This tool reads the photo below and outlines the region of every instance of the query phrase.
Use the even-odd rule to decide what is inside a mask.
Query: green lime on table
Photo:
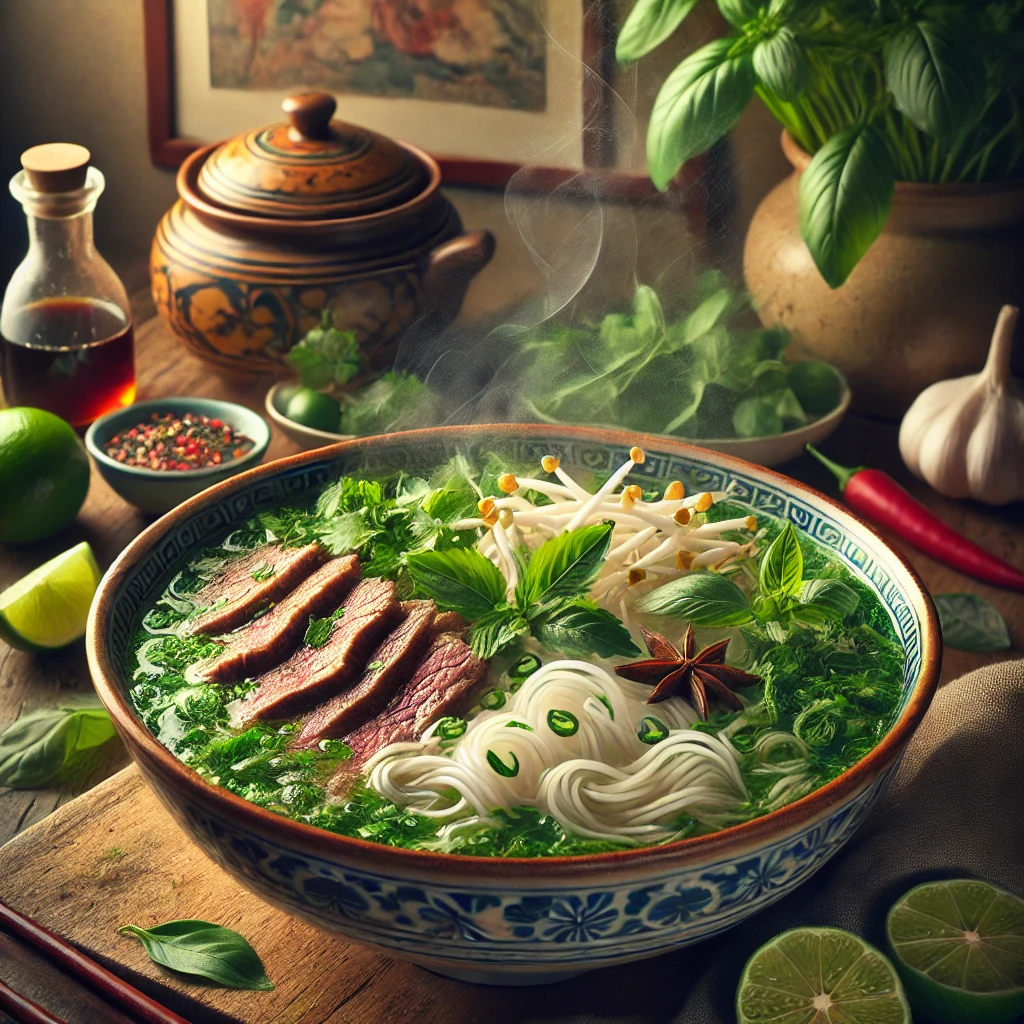
[[[739,1024],[911,1024],[911,1014],[898,976],[887,958],[856,935],[836,928],[803,927],[785,932],[765,944],[749,960],[741,976],[736,1003]]]
[[[307,427],[324,431],[337,433],[339,428],[340,414],[340,404],[329,395],[310,388],[301,388],[289,399],[285,412],[287,418]]]
[[[887,918],[887,937],[906,991],[916,1015],[935,1024],[1009,1024],[1024,1016],[1024,900],[988,882],[972,880],[948,880],[925,883],[907,892],[891,909]]]
[[[13,647],[29,651],[53,650],[65,646],[83,636],[91,603],[99,582],[101,574],[89,544],[82,542],[45,563],[0,593],[0,637]]]
[[[65,421],[45,410],[26,407],[13,407],[0,412],[0,543],[26,543],[46,538],[60,531],[75,518],[85,499],[89,484],[90,466],[84,447],[72,427]]]

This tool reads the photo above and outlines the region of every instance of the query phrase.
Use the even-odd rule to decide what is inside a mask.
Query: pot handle
[[[425,315],[432,331],[443,331],[457,317],[472,279],[492,258],[495,248],[495,238],[491,231],[485,229],[458,236],[438,246],[427,255],[423,275],[423,285],[425,301]]]

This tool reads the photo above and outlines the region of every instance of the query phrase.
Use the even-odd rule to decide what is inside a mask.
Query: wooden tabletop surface
[[[946,500],[906,472],[896,449],[897,426],[850,414],[823,447],[829,457],[848,465],[868,464],[888,471],[951,526],[998,556],[1024,569],[1024,516],[1020,505],[997,509],[970,502]],[[136,331],[140,399],[169,395],[216,396],[261,409],[268,379],[243,379],[223,376],[184,351],[160,320],[148,319]],[[88,499],[75,522],[61,534],[44,542],[24,547],[0,547],[0,590],[48,559],[83,539],[89,541],[102,568],[106,568],[122,548],[151,521],[116,496],[94,471]],[[54,705],[67,693],[92,689],[82,644],[44,657],[14,651],[0,641],[0,731],[25,712]],[[1024,604],[1019,595],[980,584],[889,538],[894,546],[904,551],[932,593],[971,592],[984,596],[999,608],[1008,624],[1014,650],[986,656],[947,651],[942,666],[943,683],[987,662],[1018,656],[1024,645]],[[73,790],[46,789],[30,791],[0,790],[0,844],[6,841],[77,794]],[[782,467],[783,471],[830,494],[837,492],[830,474],[806,455]],[[267,460],[295,453],[298,446],[274,428]],[[108,774],[125,764],[123,755],[105,766]]]

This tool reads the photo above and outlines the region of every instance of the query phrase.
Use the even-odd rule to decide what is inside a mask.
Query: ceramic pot
[[[290,119],[196,151],[181,165],[176,182],[180,198],[159,224],[151,251],[151,284],[157,308],[186,347],[220,367],[249,373],[281,371],[286,352],[320,321],[321,309],[331,308],[338,329],[354,331],[373,369],[390,365],[399,342],[411,323],[437,331],[456,317],[471,279],[490,259],[495,243],[490,231],[463,234],[458,212],[441,192],[438,164],[419,149],[332,118],[336,104],[328,94],[312,93],[287,98],[282,106]]]
[[[794,349],[833,363],[847,376],[853,391],[853,408],[873,415],[897,419],[925,387],[937,381],[979,371],[984,364],[994,322],[1003,303],[1020,305],[1024,299],[1024,179],[1000,184],[966,185],[896,184],[890,216],[883,231],[840,289],[830,289],[819,273],[798,229],[798,180],[811,158],[783,131],[782,148],[795,170],[760,203],[748,230],[744,252],[745,278],[763,324],[787,326],[794,334]]]

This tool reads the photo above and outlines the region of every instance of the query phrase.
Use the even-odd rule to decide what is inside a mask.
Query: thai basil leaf
[[[735,28],[742,28],[752,21],[764,4],[758,0],[718,0],[718,7],[724,18]]]
[[[939,617],[943,641],[948,646],[954,649],[975,653],[981,653],[1005,650],[1011,648],[1011,642],[1005,621],[1000,613],[991,603],[976,595],[963,593],[933,595]]]
[[[753,613],[742,590],[729,578],[711,571],[698,571],[679,578],[649,592],[636,603],[637,610],[644,613],[666,615],[689,620],[696,625],[717,626],[732,626],[745,624],[753,619]]]
[[[983,103],[985,94],[985,68],[979,54],[955,34],[953,30],[933,21],[924,20],[907,24],[886,42],[884,53],[884,66],[886,81],[893,95],[897,108],[921,130],[938,139],[944,139],[955,135],[972,125]]]
[[[585,597],[599,572],[610,544],[614,524],[606,522],[565,532],[544,542],[531,555],[527,569],[516,590],[516,603],[522,611],[533,605],[546,605],[557,600]]]
[[[116,737],[116,731],[106,710],[98,706],[77,706],[36,711],[18,718],[0,737],[0,785],[18,789],[40,788],[59,781],[85,762],[104,745]]]
[[[474,654],[484,660],[488,660],[512,643],[516,638],[529,632],[530,625],[517,610],[506,604],[487,613],[481,617],[473,624],[472,631],[471,646]]]
[[[803,559],[796,530],[792,523],[787,524],[762,556],[759,571],[759,589],[762,597],[768,598],[799,594],[803,587]]]
[[[682,61],[666,79],[657,96],[650,118],[647,139],[647,154],[650,176],[660,190],[665,190],[685,161],[705,151],[732,128],[753,96],[756,79],[749,55],[728,56],[734,41],[727,39],[713,40]]]
[[[256,952],[244,937],[231,929],[199,920],[176,920],[145,929],[132,925],[121,927],[118,933],[136,936],[153,962],[178,972],[205,978],[223,987],[238,989],[268,991],[274,989]]]
[[[799,222],[801,234],[823,278],[834,289],[843,284],[857,263],[880,233],[888,216],[894,189],[896,170],[885,140],[870,126],[856,125],[834,134],[814,156],[799,181]]]
[[[792,609],[792,616],[803,623],[819,624],[827,620],[842,622],[855,611],[859,603],[859,596],[854,589],[841,581],[832,579],[812,579],[805,582],[800,594],[800,604]]]
[[[623,25],[616,43],[616,60],[625,63],[634,61],[650,52],[667,39],[679,26],[696,4],[697,0],[638,0]]]
[[[752,59],[754,71],[761,83],[782,100],[792,102],[804,91],[807,75],[807,62],[805,53],[795,34],[783,25],[774,35],[759,42],[753,52]]]
[[[505,602],[506,583],[500,570],[484,556],[473,549],[455,549],[440,552],[430,551],[410,554],[407,559],[408,571],[420,590],[432,598],[440,609],[456,611],[469,621],[476,620]]]
[[[816,360],[807,360],[788,364],[788,383],[803,410],[808,414],[815,417],[823,416],[837,408],[843,396],[843,383],[834,367],[827,363]]]
[[[532,626],[533,635],[545,646],[568,655],[587,657],[637,656],[640,652],[622,622],[612,613],[588,602],[573,602],[542,618],[535,620]]]

